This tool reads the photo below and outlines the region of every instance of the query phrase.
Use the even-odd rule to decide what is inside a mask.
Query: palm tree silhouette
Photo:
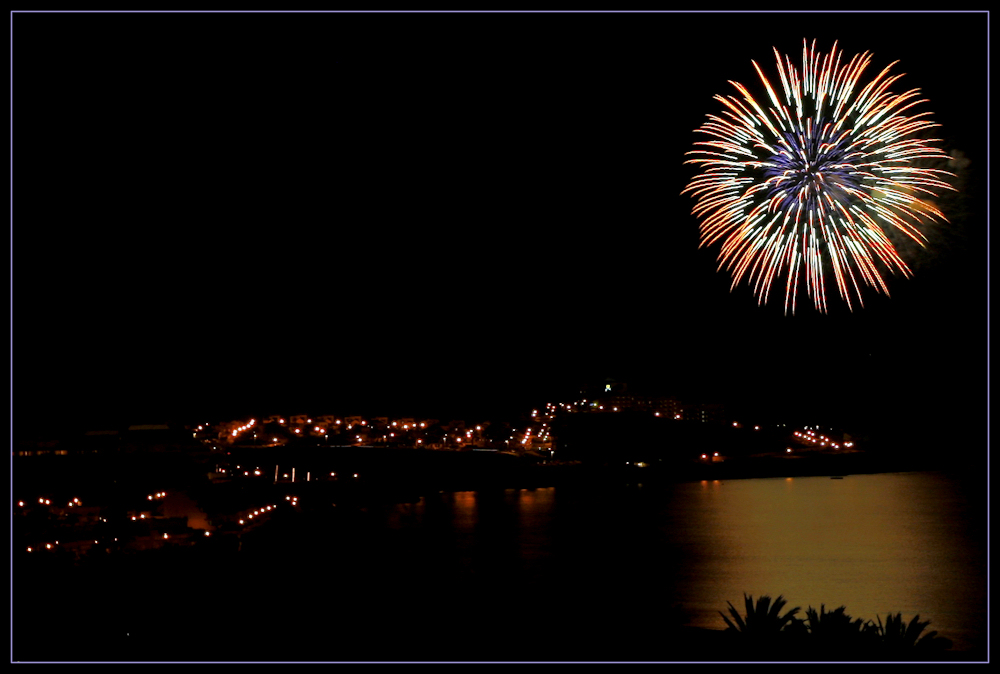
[[[806,618],[799,633],[800,647],[814,657],[825,659],[852,659],[856,657],[862,657],[873,648],[876,640],[875,624],[871,621],[866,622],[859,618],[853,619],[846,612],[846,606],[841,606],[830,612],[825,611],[825,605],[821,604],[821,609],[817,612],[811,605],[806,611]]]
[[[724,614],[720,614],[728,627],[725,632],[736,639],[742,651],[757,655],[761,655],[775,650],[779,643],[788,643],[782,630],[798,622],[793,617],[799,612],[800,607],[793,608],[782,615],[781,612],[787,602],[780,594],[773,602],[768,595],[759,596],[755,605],[752,595],[744,594],[745,616],[741,617],[731,602],[727,602],[732,621]]]
[[[902,660],[929,659],[952,647],[952,642],[933,631],[923,633],[931,621],[920,621],[918,615],[905,624],[900,613],[887,615],[885,623],[876,615],[878,623],[850,617],[843,606],[828,612],[822,604],[819,611],[809,606],[804,620],[795,617],[800,609],[796,607],[782,614],[786,601],[780,595],[772,602],[769,596],[762,594],[754,604],[752,595],[744,594],[745,614],[741,615],[731,602],[727,602],[731,618],[719,612],[728,627],[725,631],[740,655],[758,658],[826,660]]]
[[[879,649],[885,656],[905,656],[909,655],[918,656],[941,652],[950,648],[953,644],[949,639],[937,636],[937,631],[931,631],[920,636],[931,621],[919,621],[919,615],[915,615],[908,624],[904,623],[900,612],[894,615],[889,613],[883,626],[880,616],[876,616],[878,624],[874,631],[878,639]]]
[[[755,606],[753,596],[744,594],[745,607],[746,611],[745,618],[742,618],[731,602],[727,602],[733,621],[720,612],[730,631],[734,631],[743,634],[764,634],[780,632],[800,610],[800,607],[795,607],[783,615],[779,614],[787,602],[780,594],[771,604],[771,598],[766,595],[759,596]]]

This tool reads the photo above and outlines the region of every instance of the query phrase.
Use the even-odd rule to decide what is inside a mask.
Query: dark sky
[[[122,421],[195,420],[277,412],[414,414],[446,417],[520,411],[546,400],[565,400],[583,382],[615,377],[764,414],[805,414],[831,423],[901,425],[963,423],[985,432],[987,340],[986,161],[986,14],[62,14],[20,13],[13,15],[13,409],[15,426],[59,419],[94,427]],[[730,292],[728,274],[716,271],[716,249],[700,250],[692,198],[680,195],[695,169],[681,164],[706,114],[721,110],[713,95],[734,92],[727,79],[756,85],[751,58],[773,73],[772,45],[799,60],[804,36],[827,52],[836,38],[847,53],[874,51],[869,77],[894,60],[905,77],[894,89],[921,87],[947,148],[967,158],[962,194],[949,202],[951,224],[931,231],[932,247],[908,256],[915,278],[891,277],[891,299],[868,292],[865,307],[849,313],[833,292],[828,316],[804,302],[786,317],[779,297],[762,308],[745,284]]]

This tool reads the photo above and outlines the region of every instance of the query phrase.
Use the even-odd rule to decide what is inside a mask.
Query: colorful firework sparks
[[[947,219],[926,197],[936,197],[935,188],[955,189],[941,179],[950,172],[919,165],[927,160],[949,160],[944,150],[930,145],[939,139],[924,138],[927,129],[938,126],[928,119],[929,113],[908,114],[920,102],[918,88],[896,96],[888,90],[902,75],[888,76],[894,61],[866,85],[860,79],[872,60],[868,51],[843,64],[835,42],[829,55],[819,53],[804,40],[801,75],[789,58],[774,50],[785,99],[781,100],[759,66],[752,61],[772,105],[760,104],[742,84],[730,81],[742,96],[713,97],[725,106],[721,116],[711,115],[697,131],[711,138],[697,143],[687,163],[698,164],[701,171],[682,192],[698,198],[693,212],[700,220],[701,248],[722,240],[719,263],[733,274],[732,289],[746,276],[761,304],[766,303],[774,280],[785,277],[785,313],[794,312],[798,285],[802,281],[817,310],[826,313],[825,270],[832,270],[840,295],[852,310],[852,292],[862,307],[862,285],[890,294],[879,268],[909,276],[911,272],[886,233],[896,230],[924,246],[926,238],[919,228],[922,223]]]

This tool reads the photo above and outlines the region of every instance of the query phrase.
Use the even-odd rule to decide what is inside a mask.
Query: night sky
[[[570,400],[580,385],[613,377],[684,397],[724,402],[740,414],[807,419],[856,427],[955,430],[974,443],[985,437],[987,378],[987,15],[973,14],[38,14],[13,15],[12,393],[14,430],[68,423],[94,429],[117,423],[199,422],[272,413],[427,415],[442,419],[523,412],[545,401]],[[728,80],[757,85],[751,58],[773,75],[773,47],[800,60],[802,38],[816,39],[823,53],[838,39],[847,56],[870,49],[875,55],[868,77],[898,58],[892,72],[907,74],[892,90],[922,89],[947,149],[965,158],[961,194],[947,201],[950,225],[933,229],[929,249],[906,254],[915,278],[890,277],[891,299],[870,291],[852,313],[832,290],[829,315],[818,315],[807,300],[786,317],[780,295],[762,308],[746,283],[731,291],[729,274],[715,270],[717,249],[699,250],[693,199],[680,193],[696,170],[681,163],[706,115],[721,110],[713,95],[735,93]]]

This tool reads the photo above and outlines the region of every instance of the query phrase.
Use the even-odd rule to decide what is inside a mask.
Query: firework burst
[[[700,221],[700,247],[721,243],[719,270],[726,267],[733,277],[733,288],[745,277],[763,305],[774,284],[784,278],[786,314],[795,309],[798,286],[803,283],[817,310],[827,312],[825,279],[831,272],[840,295],[853,311],[852,296],[863,307],[862,288],[866,286],[889,295],[883,272],[911,274],[889,237],[896,231],[924,246],[926,238],[919,228],[926,223],[947,220],[932,202],[938,189],[954,189],[941,178],[950,172],[926,167],[927,160],[948,160],[945,151],[932,145],[938,139],[926,138],[927,130],[936,126],[924,111],[913,115],[910,110],[921,102],[918,88],[898,95],[888,90],[902,75],[889,75],[892,63],[870,81],[862,84],[862,76],[872,60],[869,51],[845,61],[835,42],[829,54],[820,54],[803,40],[802,66],[799,72],[791,60],[774,49],[783,100],[753,60],[770,102],[759,103],[744,85],[730,81],[741,96],[713,97],[725,106],[720,116],[712,115],[696,132],[709,136],[688,153],[700,171],[683,191],[698,199],[693,212]]]

